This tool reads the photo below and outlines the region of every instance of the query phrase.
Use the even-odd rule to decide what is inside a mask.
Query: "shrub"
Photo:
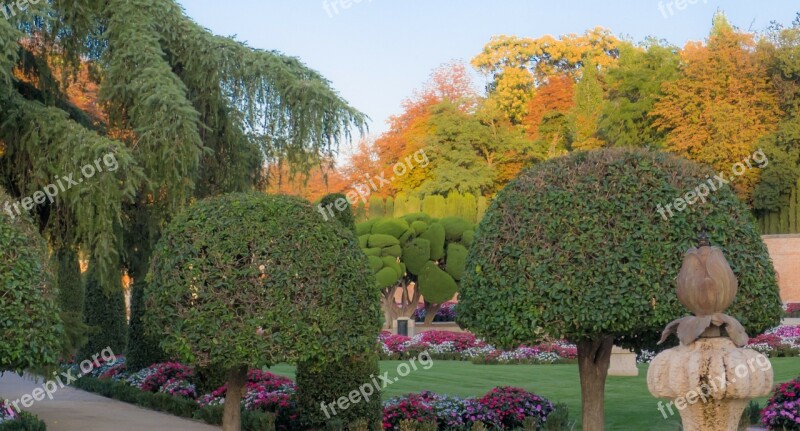
[[[602,394],[612,346],[615,342],[626,347],[653,348],[664,325],[687,312],[677,300],[674,283],[686,250],[695,245],[698,231],[705,225],[711,228],[711,242],[721,247],[739,281],[738,299],[728,311],[753,334],[777,325],[781,304],[772,263],[749,210],[726,185],[712,192],[683,211],[672,211],[672,217],[662,216],[657,206],[669,204],[707,181],[714,173],[708,168],[666,153],[634,149],[612,149],[575,153],[535,165],[522,173],[498,194],[477,229],[460,289],[458,323],[487,341],[505,349],[545,337],[566,338],[577,342],[582,387],[593,388],[594,395],[583,399],[585,426],[600,430],[604,421]]]
[[[154,254],[146,292],[145,326],[151,334],[163,333],[161,348],[190,364],[227,371],[229,393],[241,394],[246,382],[246,370],[251,367],[269,366],[281,362],[313,361],[328,357],[337,360],[348,355],[368,351],[373,345],[381,324],[380,296],[353,232],[337,223],[327,223],[309,203],[298,198],[250,193],[242,193],[208,199],[197,203],[178,215],[164,231]],[[235,428],[239,412],[236,403],[225,403],[231,410],[226,414]]]
[[[125,352],[127,344],[127,328],[124,296],[121,277],[115,277],[108,281],[110,285],[105,287],[101,282],[98,266],[90,262],[89,269],[84,275],[84,287],[86,294],[84,317],[84,323],[91,328],[87,343],[79,350],[78,359],[85,359],[94,355],[109,347],[115,352]]]
[[[0,431],[46,431],[46,423],[33,415],[26,412],[22,412],[18,415],[16,415],[14,419],[8,420],[2,420],[2,413],[0,413]]]
[[[321,428],[332,418],[348,423],[362,419],[367,421],[371,430],[377,431],[381,429],[381,403],[380,390],[372,385],[372,376],[378,376],[380,372],[377,356],[373,353],[356,357],[352,357],[336,362],[326,362],[323,366],[315,368],[309,363],[299,364],[297,370],[297,400],[301,413],[303,425],[309,428]],[[343,410],[336,407],[336,415],[329,411],[327,415],[321,410],[321,403],[335,403],[339,398],[348,396],[351,392],[360,388],[364,384],[370,384],[375,392],[367,399],[362,399],[359,403],[351,404],[349,408]]]
[[[6,212],[0,212],[0,280],[2,280],[2,294],[0,294],[0,355],[0,372],[11,371],[20,373],[25,369],[56,364],[58,356],[61,351],[64,331],[56,302],[57,292],[53,285],[53,277],[46,243],[26,216],[11,218]],[[0,187],[0,203],[12,200]]]
[[[761,412],[761,422],[770,430],[793,431],[800,430],[800,376],[791,381],[779,385],[774,389],[772,394],[765,407]]]

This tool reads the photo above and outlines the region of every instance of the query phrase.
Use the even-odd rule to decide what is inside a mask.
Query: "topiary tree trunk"
[[[424,322],[425,325],[428,326],[432,324],[438,312],[441,308],[443,304],[439,303],[431,303],[425,302],[425,310],[426,312]]]
[[[605,382],[607,377],[613,343],[613,337],[608,336],[598,339],[582,340],[577,343],[577,349],[582,398],[582,430],[587,431],[604,431],[604,398]]]
[[[241,431],[241,399],[243,398],[245,385],[247,380],[247,367],[239,367],[229,371],[227,382],[227,389],[224,406],[223,425],[223,431]]]

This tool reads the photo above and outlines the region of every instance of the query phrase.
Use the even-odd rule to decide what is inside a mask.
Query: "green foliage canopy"
[[[244,366],[267,366],[281,362],[315,361],[324,357],[334,360],[349,354],[365,353],[372,349],[381,325],[380,300],[365,259],[352,232],[338,224],[325,222],[317,211],[307,202],[297,198],[256,194],[233,194],[201,201],[180,214],[166,229],[156,249],[145,295],[147,306],[144,322],[149,332],[163,334],[161,345],[165,351],[190,363],[226,370]]]
[[[649,346],[668,322],[687,313],[676,299],[675,282],[685,251],[695,245],[699,229],[706,224],[713,244],[721,247],[739,280],[739,294],[728,313],[740,320],[751,333],[758,333],[777,324],[782,309],[771,261],[746,206],[726,186],[709,194],[706,202],[698,202],[666,221],[655,207],[669,203],[706,182],[711,170],[668,154],[628,149],[616,149],[580,153],[548,161],[523,172],[508,187],[499,193],[476,232],[460,291],[459,323],[492,342],[506,347],[531,342],[545,335],[576,341],[625,336],[627,345]]]

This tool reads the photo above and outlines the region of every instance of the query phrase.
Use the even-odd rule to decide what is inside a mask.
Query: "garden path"
[[[35,401],[32,407],[23,409],[36,415],[47,423],[47,431],[218,431],[222,428],[149,410],[72,388],[66,387],[55,392],[52,400],[45,397],[43,401]],[[41,389],[43,382],[36,383],[32,378],[19,376],[11,373],[5,373],[0,379],[0,399],[13,401],[27,394],[32,394],[36,388]]]

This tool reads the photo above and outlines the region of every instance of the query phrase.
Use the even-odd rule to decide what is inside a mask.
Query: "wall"
[[[800,235],[796,234],[790,234],[788,235],[764,235],[762,238],[767,246],[775,267],[781,292],[781,297],[784,302],[800,303]]]

